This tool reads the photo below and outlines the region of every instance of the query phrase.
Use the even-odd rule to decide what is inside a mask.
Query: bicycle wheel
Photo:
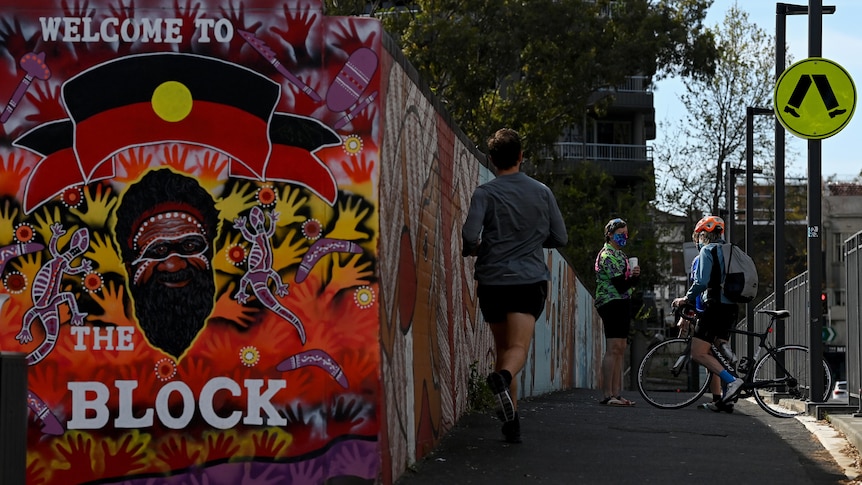
[[[673,338],[660,343],[648,351],[639,365],[637,379],[638,389],[642,397],[651,405],[664,409],[677,409],[687,406],[696,401],[706,392],[709,382],[709,373],[707,369],[693,362],[690,357],[690,340],[682,338]]]
[[[785,418],[799,415],[806,412],[806,401],[810,400],[810,369],[811,361],[808,348],[800,345],[786,345],[776,349],[771,353],[766,354],[757,362],[753,372],[754,397],[760,407],[773,416]],[[832,377],[827,363],[823,359],[822,364],[824,375],[824,402],[827,398],[832,385]]]

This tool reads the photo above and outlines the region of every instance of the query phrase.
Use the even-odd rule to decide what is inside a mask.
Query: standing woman
[[[635,403],[621,396],[624,355],[629,334],[632,311],[631,304],[631,296],[639,278],[640,266],[630,267],[629,261],[622,249],[626,244],[628,237],[627,224],[622,219],[617,218],[608,222],[605,228],[605,244],[596,258],[595,267],[597,282],[595,305],[602,320],[606,342],[606,347],[601,369],[601,383],[603,394],[601,404],[617,406],[631,406]]]
[[[553,194],[549,188],[520,171],[523,155],[521,138],[516,131],[503,128],[490,137],[487,144],[489,157],[496,169],[496,178],[476,188],[472,196],[466,220],[462,228],[463,256],[476,256],[474,276],[478,281],[477,294],[481,311],[492,332],[495,344],[495,370],[486,379],[496,401],[496,410],[503,424],[502,431],[507,442],[521,443],[520,423],[517,411],[517,375],[525,365],[537,318],[543,313],[550,275],[543,248],[563,247],[567,242],[567,234],[563,219]]]

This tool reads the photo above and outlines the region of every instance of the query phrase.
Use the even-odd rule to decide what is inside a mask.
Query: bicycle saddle
[[[790,312],[787,310],[760,310],[757,312],[769,315],[775,319],[782,319],[790,317]]]

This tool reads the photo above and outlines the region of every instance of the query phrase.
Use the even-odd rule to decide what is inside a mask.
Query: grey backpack
[[[725,275],[721,285],[722,293],[727,299],[736,303],[749,303],[756,297],[758,289],[758,278],[756,265],[750,256],[745,253],[740,247],[730,243],[725,243],[721,245],[724,259]]]

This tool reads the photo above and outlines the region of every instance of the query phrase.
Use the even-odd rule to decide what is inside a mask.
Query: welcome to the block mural
[[[28,365],[27,483],[230,484],[393,483],[413,462],[427,456],[468,408],[471,385],[483,380],[494,359],[492,339],[476,302],[471,258],[460,257],[460,227],[474,187],[494,176],[478,162],[478,152],[445,114],[375,19],[325,16],[320,0],[0,0],[0,350],[25,353]],[[546,252],[554,280],[519,387],[523,396],[594,383],[600,331],[589,296],[558,252]]]
[[[377,196],[380,26],[370,19],[323,16],[320,2],[132,0],[90,1],[2,0],[0,14],[0,350],[25,352],[29,366],[27,483],[325,483],[367,483],[380,477],[380,401],[377,262]]]

